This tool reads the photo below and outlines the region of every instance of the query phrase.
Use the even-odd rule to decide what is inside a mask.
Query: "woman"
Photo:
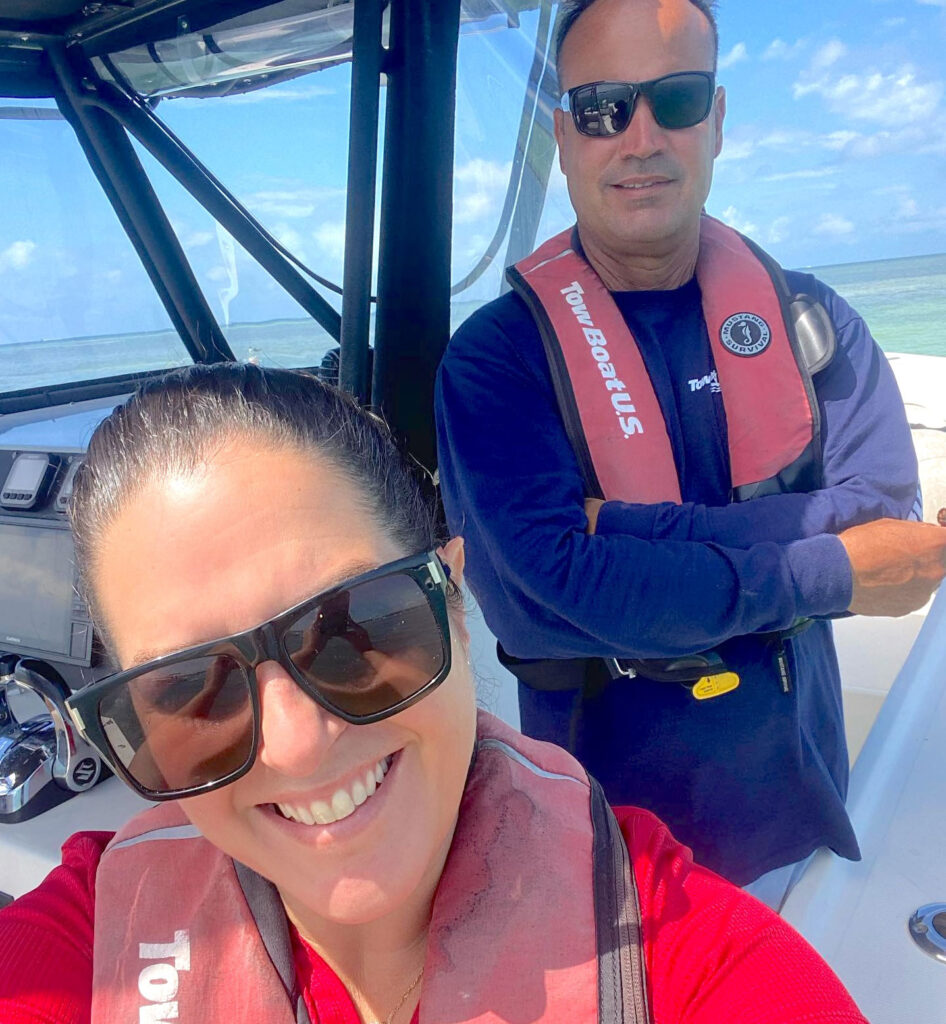
[[[477,715],[458,590],[464,561],[460,538],[438,546],[433,504],[378,422],[336,391],[303,374],[230,364],[186,369],[149,384],[98,428],[76,485],[73,514],[77,553],[96,621],[122,670],[72,697],[73,715],[127,783],[159,803],[117,833],[74,836],[47,882],[0,913],[0,1021],[17,1022],[214,1021],[424,1022],[509,1021],[863,1022],[848,995],[816,954],[779,919],[744,894],[691,863],[690,857],[646,811],[621,809],[616,820],[577,763],[557,748],[527,740],[486,714]]]

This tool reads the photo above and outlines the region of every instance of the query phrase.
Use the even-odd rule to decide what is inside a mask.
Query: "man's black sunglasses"
[[[256,666],[275,659],[314,701],[347,723],[367,724],[392,716],[424,697],[447,677],[452,666],[446,591],[449,576],[435,553],[427,552],[399,560],[339,584],[246,631],[169,654],[105,678],[72,695],[66,703],[77,726],[124,780],[148,800],[172,799],[210,791],[237,780],[251,769],[259,746],[260,710]]]
[[[653,80],[638,83],[605,81],[583,84],[568,90],[561,100],[562,109],[571,112],[576,129],[585,136],[608,137],[622,133],[630,124],[638,97],[642,94],[647,100],[658,125],[666,129],[680,129],[695,126],[708,118],[715,93],[715,75],[709,72],[690,71],[669,74]]]

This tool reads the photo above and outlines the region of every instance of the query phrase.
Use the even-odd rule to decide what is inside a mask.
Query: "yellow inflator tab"
[[[703,677],[695,683],[692,689],[693,696],[698,700],[708,700],[733,691],[740,686],[740,677],[734,672],[724,672],[711,676]]]

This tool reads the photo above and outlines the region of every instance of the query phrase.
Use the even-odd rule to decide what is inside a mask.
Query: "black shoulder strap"
[[[626,845],[617,822],[598,783],[590,778],[593,837],[593,878],[599,972],[599,1024],[650,1024],[642,941],[639,897]],[[237,877],[269,957],[295,1007],[297,1024],[311,1024],[302,996],[297,989],[294,963],[285,912],[275,886],[247,867],[234,860]]]
[[[251,869],[234,860],[236,874],[268,955],[284,986],[290,1003],[295,1008],[296,1024],[312,1024],[302,994],[298,991],[295,968],[285,911],[282,902],[274,885]]]
[[[591,777],[591,807],[593,831],[593,870],[599,973],[599,1024],[651,1024],[644,962],[639,898],[626,844],[617,822],[599,784]]]

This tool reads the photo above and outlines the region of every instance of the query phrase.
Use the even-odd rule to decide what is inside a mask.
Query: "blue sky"
[[[946,252],[946,0],[796,0],[792,3],[720,0],[721,80],[729,93],[725,140],[708,206],[710,212],[752,235],[787,266],[812,266]],[[0,227],[0,342],[160,329],[169,323],[64,123],[0,121],[0,188],[7,199]],[[344,233],[349,67],[341,66],[237,98],[163,101],[157,111],[280,240],[321,273],[340,280]],[[499,221],[523,105],[523,80],[533,55],[537,12],[524,12],[519,30],[509,30],[504,16],[466,28],[461,39],[457,110],[453,278],[462,278],[483,253]],[[237,247],[235,255],[208,215],[159,169],[154,182],[211,305],[223,323],[301,316],[303,312]],[[544,238],[572,219],[563,180],[554,166],[540,229]],[[461,298],[481,301],[498,293],[505,245],[489,269]]]
[[[755,238],[787,266],[813,266],[946,252],[946,0],[795,0],[790,4],[749,0],[719,0],[720,82],[728,90],[723,152],[717,162],[708,211]]]
[[[785,262],[817,265],[946,251],[946,103],[944,99],[946,0],[797,0],[789,4],[725,0],[720,3],[721,81],[728,87],[727,137],[717,169],[710,210],[755,236]]]
[[[720,83],[726,86],[728,105],[723,144],[708,205],[708,211],[754,237],[788,267],[813,266],[946,252],[946,0],[795,0],[790,4],[755,0],[719,0]],[[457,164],[454,278],[488,236],[498,213],[508,160],[490,154],[476,141],[477,110],[486,107],[507,118],[506,139],[514,139],[514,125],[498,88],[484,98],[482,82],[465,95],[461,78]],[[540,235],[545,236],[566,225],[571,216],[565,185],[555,166]],[[492,48],[515,54],[514,41],[496,36]],[[479,57],[485,67],[502,66],[495,53]],[[499,285],[497,268],[489,284]]]

